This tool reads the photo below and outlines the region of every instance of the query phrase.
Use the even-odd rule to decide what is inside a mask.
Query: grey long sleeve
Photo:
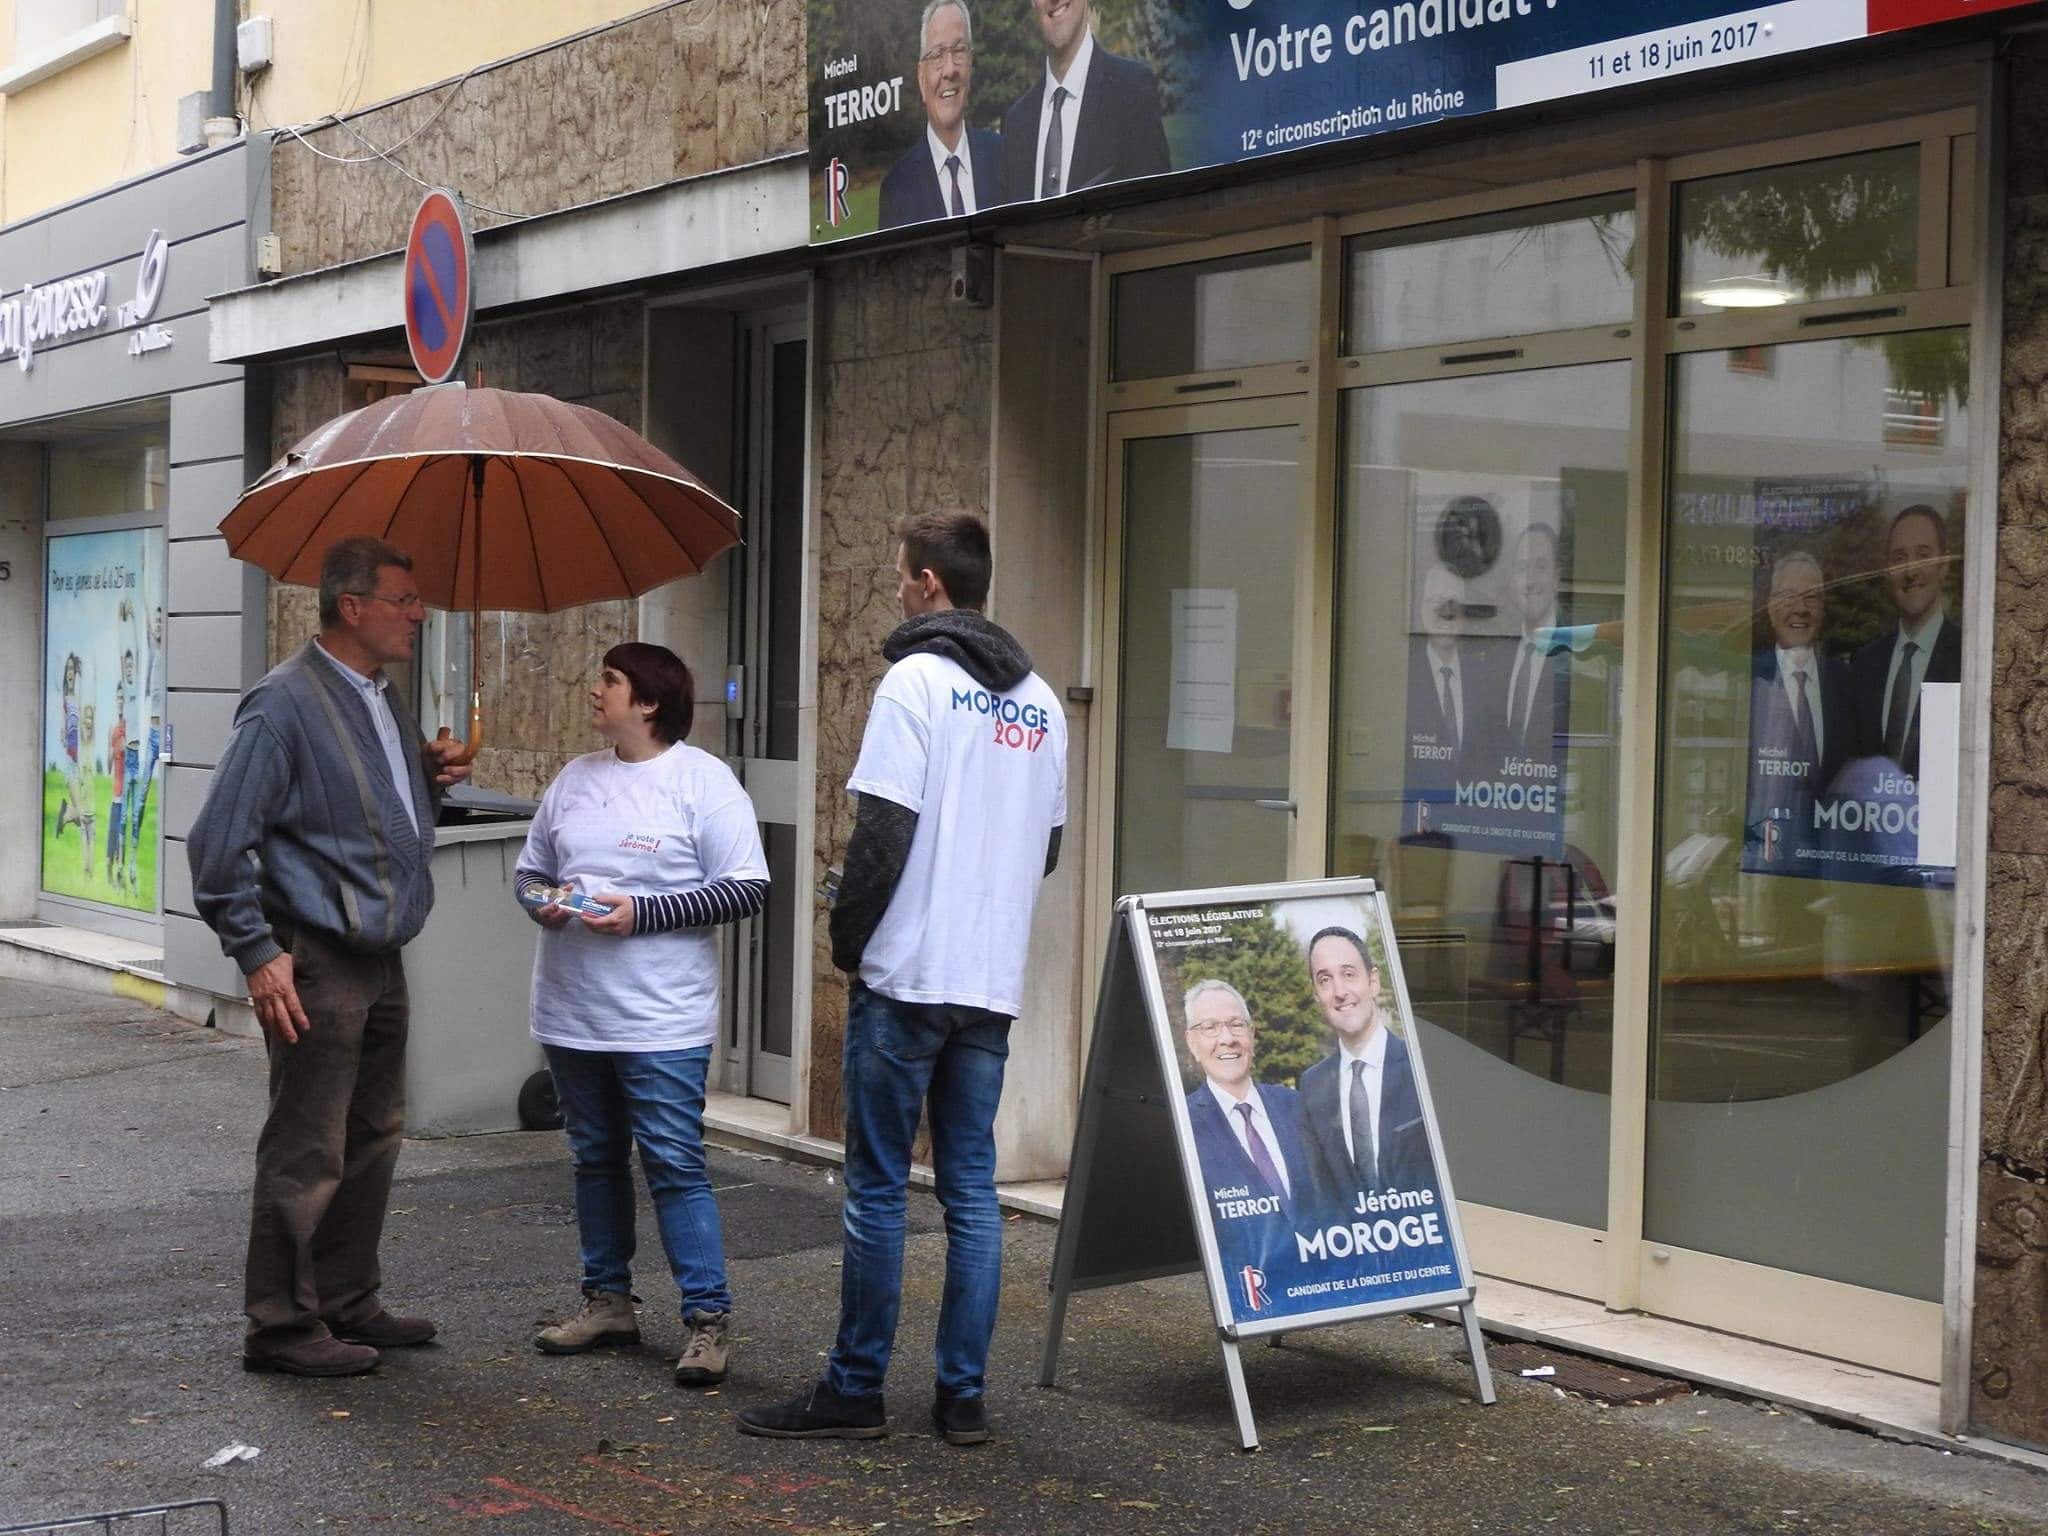
[[[886,910],[904,871],[918,819],[916,812],[878,795],[859,794],[855,825],[848,844],[839,891],[829,918],[833,965],[844,973],[857,973],[867,945]]]

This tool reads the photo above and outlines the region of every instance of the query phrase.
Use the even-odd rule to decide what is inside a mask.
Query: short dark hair
[[[896,531],[912,576],[928,569],[937,576],[949,600],[956,608],[979,610],[986,604],[992,566],[990,535],[987,523],[980,515],[965,509],[916,514],[901,521]]]
[[[1348,941],[1355,949],[1368,970],[1376,971],[1378,968],[1364,940],[1358,933],[1342,925],[1333,925],[1322,928],[1312,936],[1305,950],[1305,962],[1317,944],[1326,938],[1337,937]]]
[[[694,719],[694,680],[688,667],[675,652],[662,645],[637,641],[618,644],[606,651],[602,666],[618,671],[629,683],[633,702],[655,706],[650,723],[654,736],[667,745],[686,739]]]
[[[330,628],[340,623],[339,598],[343,595],[367,596],[375,591],[379,572],[384,567],[394,567],[409,571],[413,568],[412,558],[390,543],[372,535],[363,534],[344,537],[328,548],[321,562],[319,593],[319,615],[322,626]]]
[[[1948,549],[1947,528],[1946,521],[1934,507],[1925,503],[1918,503],[1908,506],[1895,513],[1888,524],[1887,535],[1887,548],[1898,527],[1909,518],[1924,517],[1934,526],[1939,553],[1945,556]]]

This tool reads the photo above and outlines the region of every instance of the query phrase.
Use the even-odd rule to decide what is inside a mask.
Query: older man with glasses
[[[1261,1271],[1262,1282],[1288,1262],[1297,1262],[1291,1241],[1294,1228],[1319,1226],[1302,1134],[1300,1099],[1292,1088],[1255,1081],[1256,1032],[1246,1000],[1234,986],[1220,979],[1204,979],[1189,987],[1184,997],[1184,1039],[1188,1055],[1205,1080],[1187,1095],[1189,1115],[1211,1221],[1229,1284],[1238,1284],[1246,1265]]]
[[[1005,202],[1000,134],[966,126],[973,72],[972,24],[965,0],[928,0],[921,19],[917,82],[928,122],[921,138],[888,172],[881,186],[878,223],[883,228],[972,214]]]
[[[245,694],[187,845],[197,909],[242,971],[269,1050],[269,1113],[259,1137],[245,1283],[244,1368],[305,1376],[347,1376],[375,1368],[379,1348],[424,1345],[436,1332],[432,1321],[393,1315],[382,1306],[378,1247],[401,1137],[408,1002],[401,950],[423,927],[433,899],[430,865],[440,793],[470,771],[444,762],[458,744],[429,742],[392,708],[384,667],[411,659],[424,611],[406,554],[379,539],[357,535],[335,543],[321,564],[319,635]]]

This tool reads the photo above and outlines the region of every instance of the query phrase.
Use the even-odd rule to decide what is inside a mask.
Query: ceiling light
[[[1705,284],[1690,296],[1698,303],[1711,308],[1763,308],[1779,306],[1794,302],[1799,295],[1777,278],[1769,275],[1753,274],[1715,279]]]

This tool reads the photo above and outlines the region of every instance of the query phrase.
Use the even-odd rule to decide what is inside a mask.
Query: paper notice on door
[[[1226,753],[1232,751],[1234,731],[1238,596],[1234,589],[1174,589],[1171,594],[1170,620],[1172,628],[1170,695],[1165,745],[1172,749]]]
[[[1917,863],[1923,867],[1952,868],[1956,862],[1958,813],[1960,684],[1952,683],[1923,683],[1919,707],[1920,747],[1918,790],[1919,825]]]

